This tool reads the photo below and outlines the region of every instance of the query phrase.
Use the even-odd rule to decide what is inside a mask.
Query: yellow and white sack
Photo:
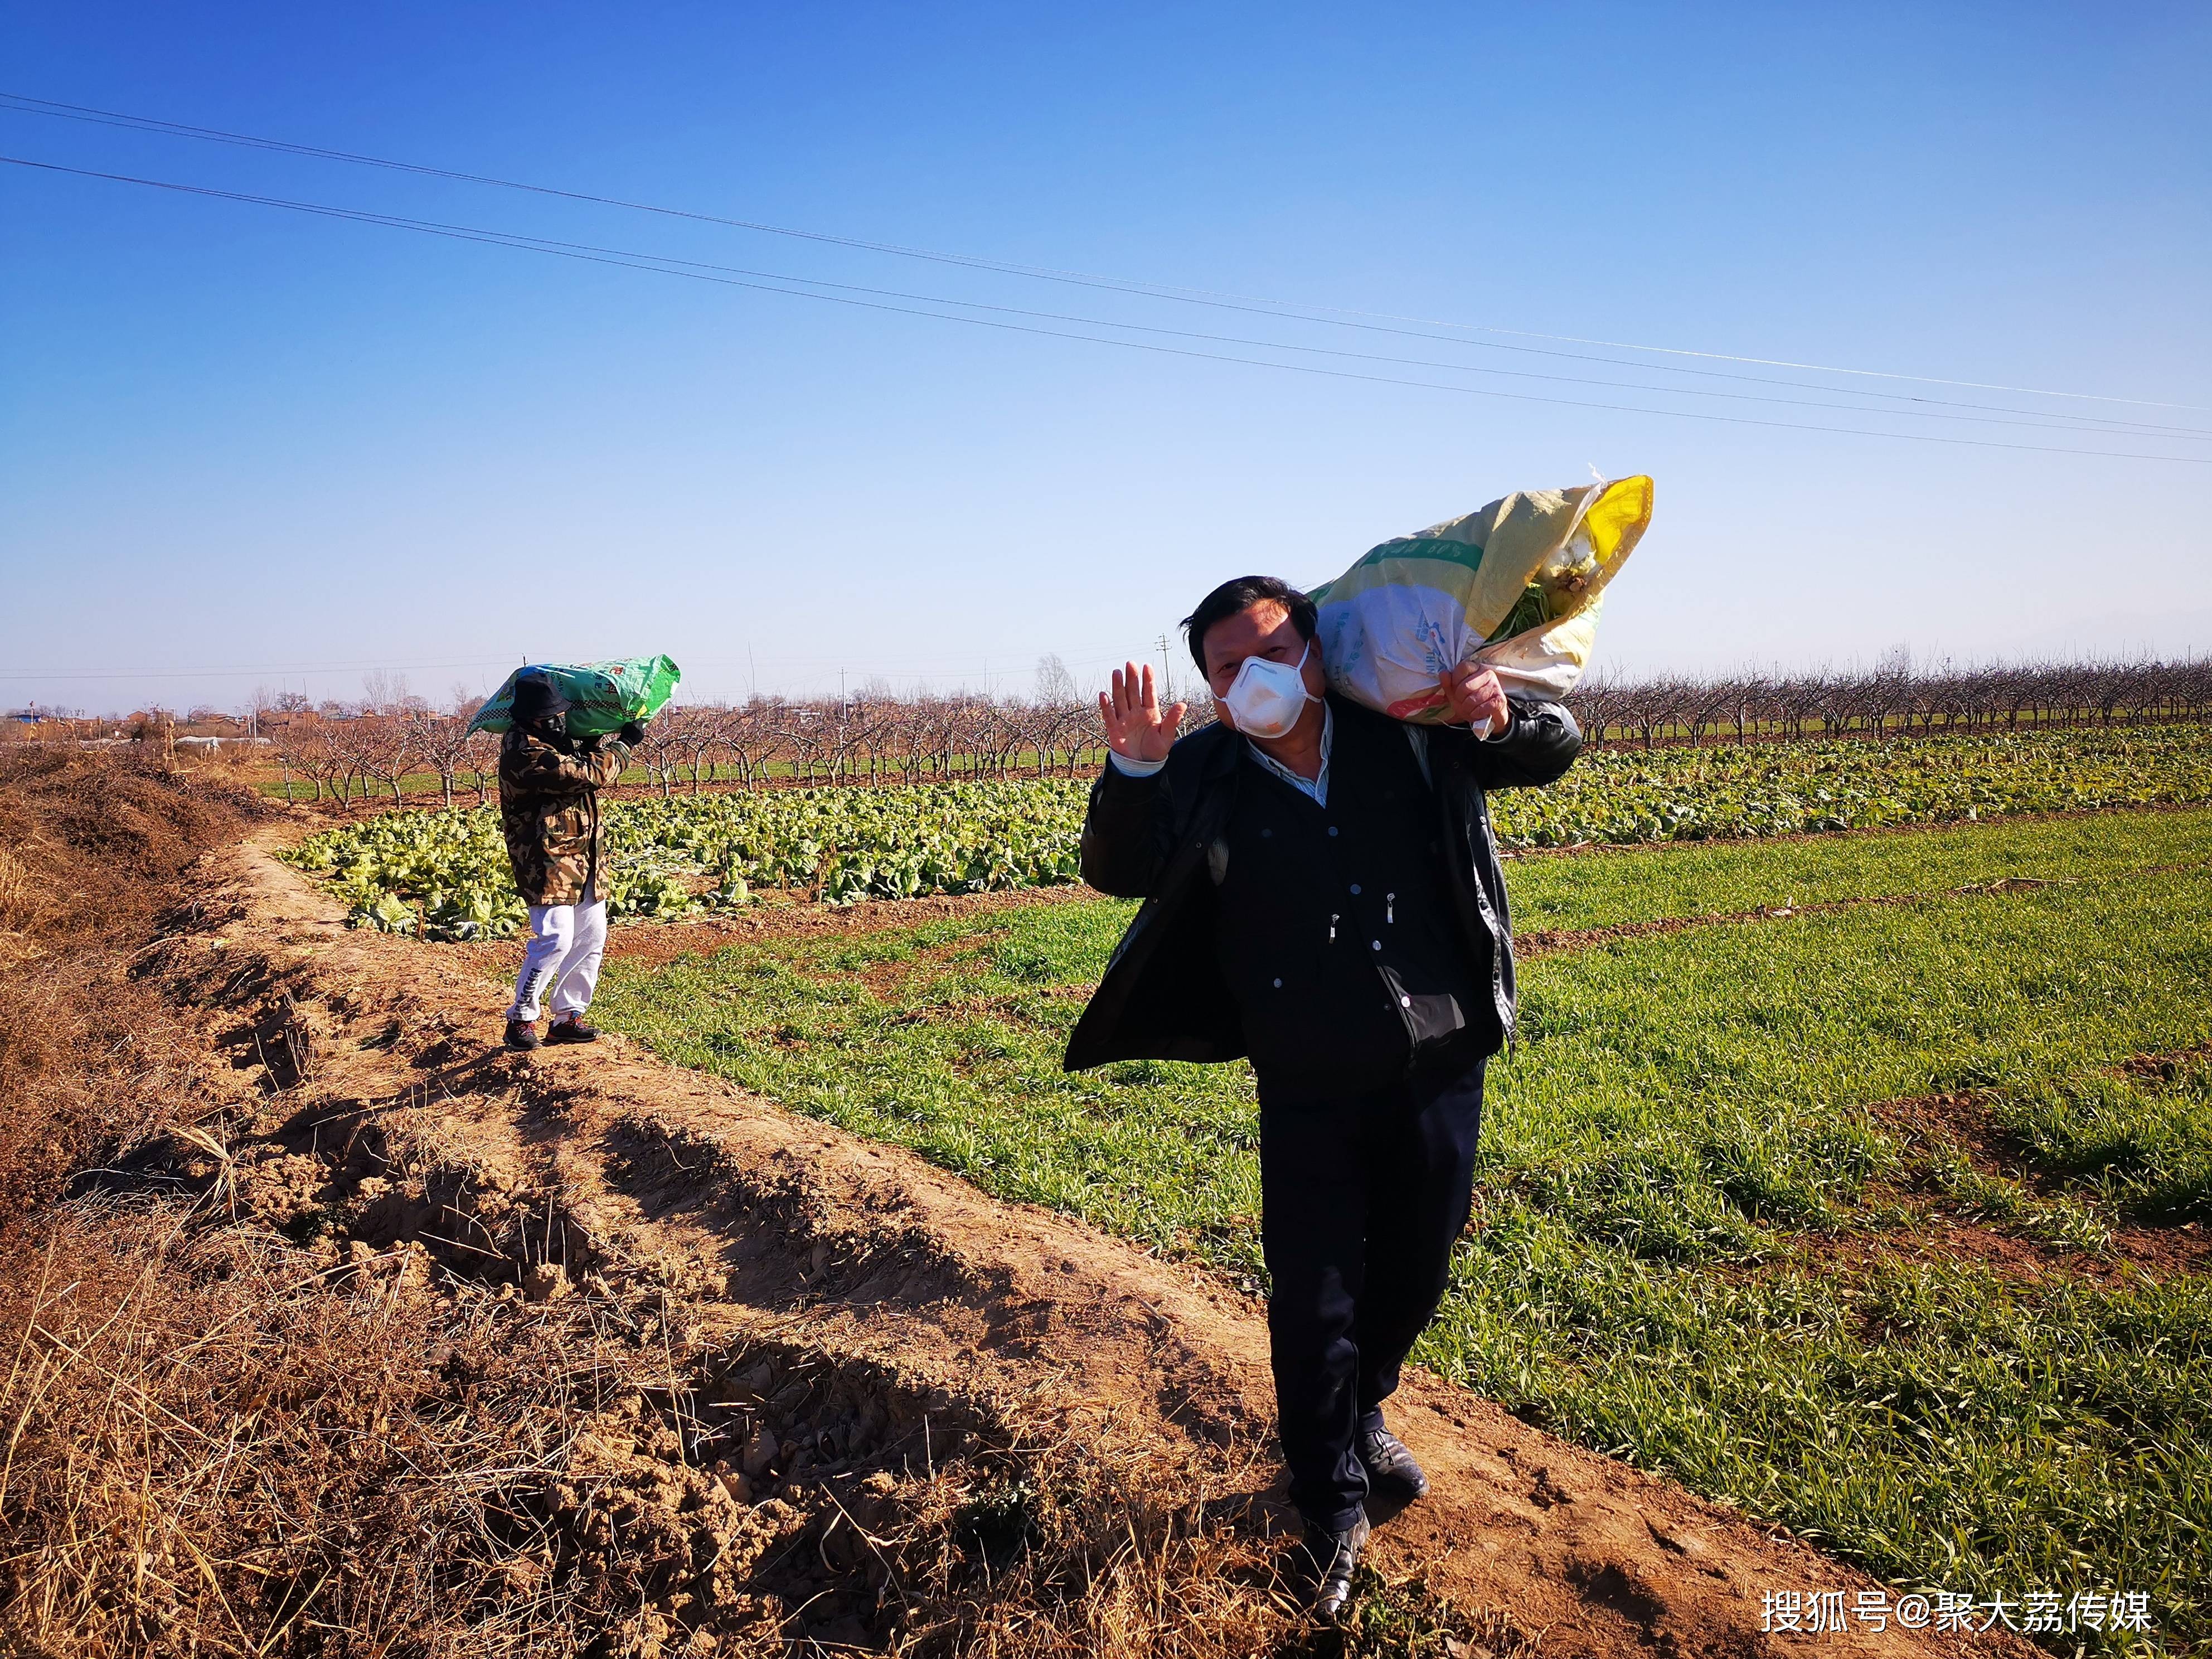
[[[1653,480],[1638,476],[1565,489],[1516,492],[1463,517],[1376,546],[1337,580],[1313,590],[1327,678],[1338,692],[1401,720],[1439,724],[1449,715],[1438,681],[1444,672],[1469,659],[1495,670],[1507,689],[1557,698],[1573,688],[1590,660],[1602,593],[1650,523]]]

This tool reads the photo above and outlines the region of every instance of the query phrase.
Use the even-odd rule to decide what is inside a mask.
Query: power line
[[[2038,411],[2014,411],[2034,416],[2026,420],[1924,410],[1867,410],[1853,405],[1695,387],[1674,387],[1503,368],[1173,328],[848,283],[665,255],[278,198],[0,157],[22,165],[377,225],[509,245],[530,251],[605,256],[610,258],[786,283],[1087,326],[1370,362],[1682,397],[1694,397],[1930,420],[1950,420],[2087,434],[2212,440],[2212,430],[2134,422],[2083,425],[2066,416]]]
[[[2212,465],[2212,458],[2095,450],[1922,433],[1905,433],[1559,398],[1273,361],[950,313],[781,285],[787,281],[842,287],[796,277],[756,280],[714,273],[721,269],[653,254],[565,243],[508,233],[0,155],[0,163],[302,213],[823,302],[1041,337],[1068,339],[1170,356],[1337,379],[1559,406],[1773,428],[2015,451]],[[1069,319],[1092,326],[1176,334],[1270,349],[1308,352],[1326,349],[1228,337],[1196,335],[1091,319]],[[975,302],[907,295],[927,304],[982,308]],[[1621,389],[1682,396],[1680,389],[1623,386]],[[1497,373],[1462,365],[1430,365],[1456,372]],[[2100,431],[2082,427],[2039,427],[2045,431]],[[2152,434],[2108,432],[2101,435],[2147,437]],[[1867,410],[1870,414],[1895,416],[1912,411]],[[1049,319],[1053,313],[1017,313]],[[2197,435],[2186,429],[2172,435]]]
[[[1302,344],[1276,340],[1179,329],[855,284],[514,233],[493,231],[368,210],[334,209],[240,192],[209,191],[230,199],[326,213],[394,228],[458,234],[497,240],[532,251],[579,252],[862,295],[1133,332],[1387,364],[1683,397],[1698,397],[1930,420],[1963,421],[2045,431],[2117,436],[2176,436],[2189,440],[2212,440],[2212,429],[2094,419],[2096,425],[2075,424],[2079,419],[2039,411],[2009,411],[2032,419],[1910,409],[1869,410],[1859,406],[1702,388],[1660,386]]]
[[[1830,392],[1836,394],[2057,419],[2045,412],[1852,387],[1836,387],[1770,377],[1651,363],[1428,333],[1422,330],[1342,320],[1346,318],[1390,315],[1325,307],[1285,310],[1290,302],[1245,298],[1162,284],[1139,283],[1043,267],[1030,267],[793,228],[488,176],[166,121],[156,118],[52,103],[20,94],[0,93],[0,108],[22,113],[47,115],[173,137],[182,137],[317,159],[332,160],[426,176],[478,184],[733,228],[894,254],[963,267],[1275,318],[1426,339],[1465,348],[1520,353],[1635,368],[1645,371]],[[1755,362],[1770,362],[1763,359],[1729,359],[1726,354],[1678,352],[1673,349],[1613,343],[1581,341],[1581,337],[1540,335],[1524,331],[1485,328],[1485,331],[1606,344],[1620,349]],[[2096,421],[2123,430],[2132,428],[2148,432],[2190,430],[2079,414],[2073,418]],[[1823,368],[1817,365],[1789,365],[1809,370],[1918,381],[1923,376],[1878,376],[1872,371]],[[2147,400],[2096,398],[2092,394],[2041,392],[2033,394],[2117,403],[2142,403]],[[1485,326],[1431,321],[1428,326],[1466,329]],[[2194,408],[2185,404],[2152,404],[2159,407]],[[1994,388],[2028,392],[2029,388]],[[1886,410],[1875,413],[1917,413]],[[1434,365],[1459,369],[1461,365]],[[1401,322],[1422,320],[1401,317]],[[1942,382],[1966,386],[1979,383]],[[1809,405],[1846,408],[1850,405]]]
[[[2023,386],[1638,343],[1291,301],[996,260],[784,226],[216,129],[0,91],[0,109],[469,183],[993,272],[1237,310],[1265,309],[1265,314],[1350,327],[1412,324],[1681,357],[1958,388],[2205,412],[2209,406]],[[1580,358],[1587,356],[1455,338],[1450,343],[1480,348]],[[1587,360],[1671,373],[1712,375],[1715,372],[1594,357]],[[1910,395],[1848,388],[1816,388],[1898,399]],[[1723,378],[1754,380],[1763,378],[1728,374]]]

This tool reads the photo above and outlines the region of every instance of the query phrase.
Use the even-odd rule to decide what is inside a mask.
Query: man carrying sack
[[[1247,576],[1209,593],[1182,626],[1214,696],[1220,724],[1176,740],[1185,705],[1160,708],[1150,668],[1120,671],[1100,703],[1111,756],[1091,794],[1081,844],[1083,878],[1105,893],[1144,899],[1071,1039],[1065,1063],[1072,1070],[1130,1058],[1253,1062],[1261,1112],[1263,1251],[1273,1284],[1267,1314],[1283,1451],[1316,1566],[1317,1613],[1340,1617],[1370,1528],[1364,1508],[1370,1491],[1418,1499],[1428,1480],[1380,1409],[1446,1286],[1449,1250],[1468,1219],[1485,1066],[1513,1029],[1515,983],[1507,898],[1486,806],[1486,789],[1550,783],[1571,766],[1583,741],[1571,716],[1557,702],[1504,694],[1491,670],[1464,664],[1440,679],[1453,725],[1406,725],[1327,690],[1313,601],[1280,580]]]
[[[531,931],[514,1001],[507,1012],[505,1041],[510,1049],[537,1049],[542,998],[550,994],[554,1019],[543,1042],[557,1044],[590,1042],[599,1034],[582,1018],[592,1000],[605,941],[607,909],[600,893],[601,837],[598,790],[617,781],[629,750],[643,735],[643,723],[632,720],[611,740],[598,735],[578,738],[569,734],[569,703],[552,677],[527,671],[514,680],[511,722],[502,738],[498,770],[502,827],[517,889],[529,908]]]

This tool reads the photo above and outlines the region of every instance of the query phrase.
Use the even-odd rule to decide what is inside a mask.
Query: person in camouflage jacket
[[[544,1042],[588,1042],[599,1035],[582,1018],[591,1000],[605,944],[606,917],[599,879],[602,851],[598,790],[617,781],[629,746],[643,733],[635,722],[611,744],[603,738],[574,738],[568,731],[568,706],[550,678],[529,673],[517,680],[512,724],[502,741],[498,770],[502,829],[518,891],[529,908],[532,931],[514,1000],[507,1012],[506,1041],[514,1048],[536,1048],[541,994],[551,992],[554,1021]]]
[[[518,892],[529,905],[574,905],[594,883],[602,855],[598,791],[617,781],[626,757],[619,746],[565,739],[565,748],[517,724],[504,735],[498,767],[502,829]]]

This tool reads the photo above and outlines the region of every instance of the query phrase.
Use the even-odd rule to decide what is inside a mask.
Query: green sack
[[[680,679],[680,671],[670,657],[663,655],[583,665],[530,665],[514,671],[471,720],[469,730],[502,733],[509,730],[516,679],[526,672],[550,676],[570,705],[568,731],[578,737],[612,733],[633,720],[648,720],[667,703]]]

